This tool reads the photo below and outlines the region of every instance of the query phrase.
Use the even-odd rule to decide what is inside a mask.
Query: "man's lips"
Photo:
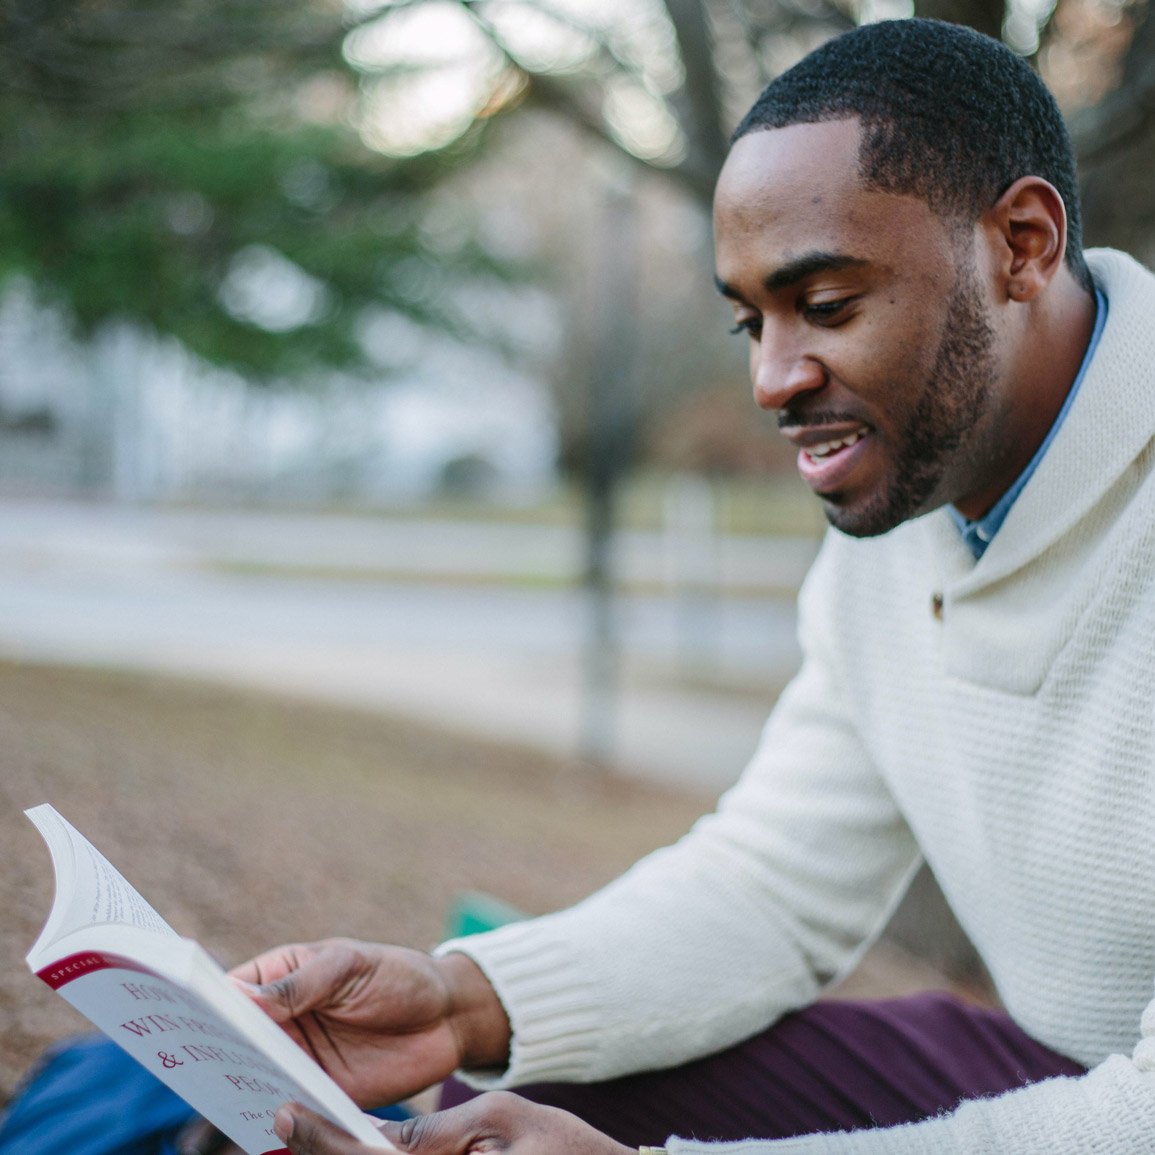
[[[798,460],[799,473],[812,489],[820,493],[832,491],[844,485],[868,448],[872,428],[861,422],[846,422],[785,426],[781,430],[799,449]]]
[[[780,432],[799,448],[808,451],[828,443],[832,443],[868,433],[872,430],[865,422],[850,419],[841,421],[814,422],[805,424],[780,424]]]

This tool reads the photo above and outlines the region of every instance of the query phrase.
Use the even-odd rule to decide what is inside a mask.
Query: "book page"
[[[88,925],[121,924],[172,936],[177,934],[96,848],[50,805],[46,804],[25,811],[26,815],[37,827],[49,848],[56,877],[56,896],[49,919],[31,954],[30,959],[62,935]]]

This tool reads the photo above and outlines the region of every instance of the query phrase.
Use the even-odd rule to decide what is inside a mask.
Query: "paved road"
[[[194,674],[374,708],[397,709],[441,725],[570,754],[580,749],[583,726],[583,646],[589,607],[580,591],[556,585],[580,567],[581,539],[560,529],[519,525],[152,510],[56,502],[0,501],[0,655]],[[813,551],[812,543],[729,539],[711,555],[710,566],[730,593],[717,599],[638,592],[619,597],[622,686],[614,712],[614,759],[626,771],[716,789],[732,781],[755,743],[770,692],[797,663],[790,599],[748,592],[795,586]],[[638,588],[659,589],[671,575],[671,543],[658,535],[632,534],[622,541],[622,571]],[[715,689],[686,689],[686,670]],[[510,576],[524,584],[497,584]]]

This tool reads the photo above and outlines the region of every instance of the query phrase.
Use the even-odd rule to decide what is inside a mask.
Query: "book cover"
[[[396,1150],[329,1076],[304,1051],[236,987],[221,968],[198,944],[177,934],[91,843],[47,804],[25,811],[49,846],[56,878],[56,896],[43,931],[27,956],[29,969],[250,1155],[289,1155],[272,1130],[274,1112],[284,1103],[294,1099],[320,1113],[370,1147]]]

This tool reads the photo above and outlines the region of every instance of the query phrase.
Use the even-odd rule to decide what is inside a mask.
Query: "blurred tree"
[[[342,54],[349,23],[342,5],[321,0],[288,0],[273,6],[255,0],[7,0],[0,5],[0,278],[22,274],[42,299],[60,304],[84,333],[113,317],[145,321],[209,360],[266,378],[361,362],[360,328],[374,311],[389,310],[464,333],[470,327],[445,286],[466,277],[501,276],[505,270],[465,233],[427,228],[425,195],[480,147],[480,131],[467,134],[449,151],[393,160],[370,148],[355,127],[359,79]]]
[[[381,47],[388,37],[430,36],[453,27],[452,12],[480,32],[473,48],[488,53],[487,67],[475,71],[474,84],[487,87],[492,99],[478,92],[472,104],[492,116],[494,105],[538,107],[554,111],[643,164],[667,172],[706,204],[726,152],[729,130],[768,78],[824,38],[854,25],[856,0],[630,0],[617,4],[563,0],[369,0],[360,21],[364,39],[376,32],[379,51],[362,54],[358,63],[371,75],[374,67],[395,68],[402,57]],[[428,66],[443,69],[444,58],[433,58]]]
[[[731,128],[763,83],[815,44],[866,15],[881,16],[896,0],[620,0],[288,0],[274,7],[252,0],[0,0],[0,277],[22,273],[88,332],[114,315],[142,319],[209,359],[265,377],[357,362],[364,354],[358,331],[373,309],[396,311],[464,333],[469,325],[449,286],[464,277],[501,275],[500,265],[463,229],[428,228],[427,193],[483,153],[494,114],[518,107],[551,109],[639,164],[671,176],[699,205],[707,205]],[[1004,32],[1020,51],[1036,54],[1045,76],[1066,93],[1086,174],[1088,238],[1151,254],[1155,225],[1155,191],[1146,173],[1155,124],[1155,34],[1143,0],[1060,0],[1053,6],[1018,0],[916,0],[917,11]],[[445,108],[453,69],[460,92]]]
[[[462,229],[428,229],[427,194],[483,153],[494,114],[518,107],[550,109],[639,164],[671,176],[699,205],[708,205],[729,132],[764,82],[824,38],[894,4],[894,0],[533,0],[288,0],[274,7],[249,0],[0,0],[0,277],[23,272],[45,298],[63,303],[84,332],[115,316],[142,319],[209,359],[265,377],[358,362],[364,350],[357,336],[367,314],[384,308],[465,333],[468,321],[449,286],[464,277],[501,275],[500,265]],[[1155,196],[1145,164],[1155,126],[1155,33],[1144,18],[1147,0],[1061,0],[1052,8],[1019,0],[915,0],[918,11],[1005,33],[1022,52],[1035,52],[1047,79],[1063,82],[1076,44],[1097,45],[1096,101],[1073,97],[1076,135],[1086,168],[1088,237],[1149,253],[1155,228]],[[458,95],[446,103],[454,68]]]

